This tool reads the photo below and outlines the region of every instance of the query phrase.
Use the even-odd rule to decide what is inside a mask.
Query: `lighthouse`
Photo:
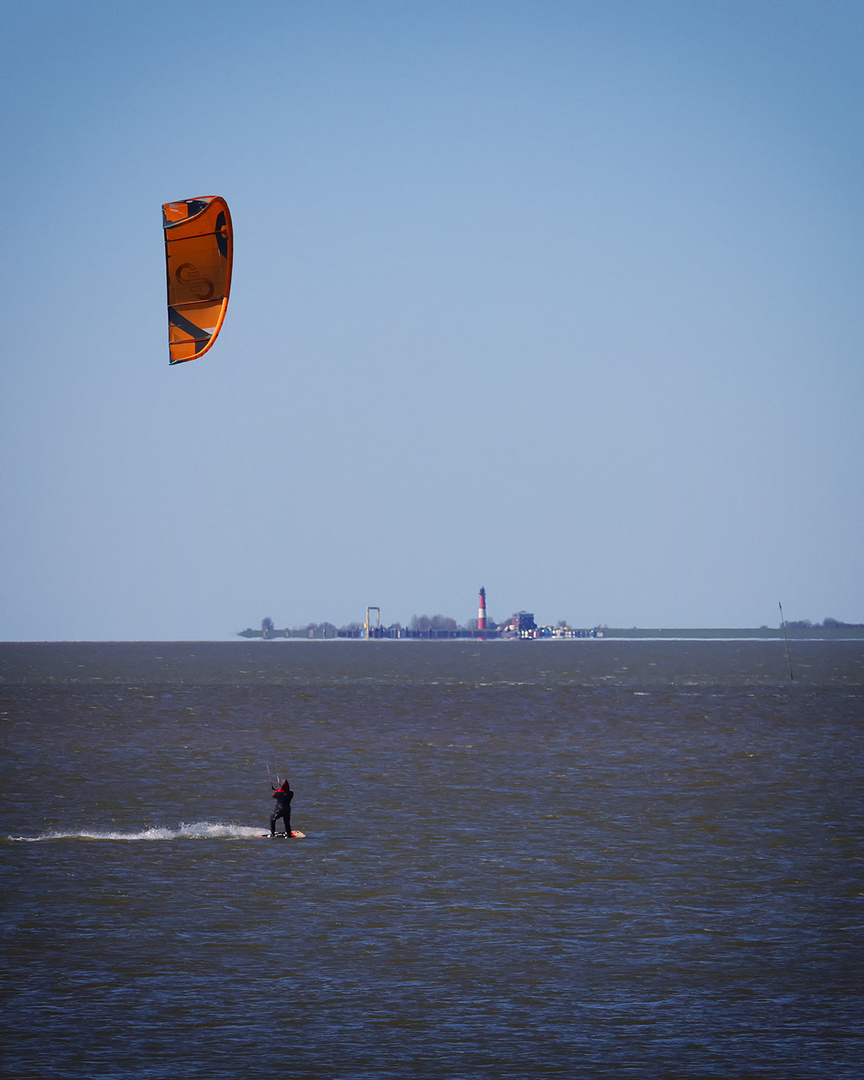
[[[482,631],[486,629],[486,596],[485,587],[481,587],[479,593],[478,623],[477,626],[478,630]]]

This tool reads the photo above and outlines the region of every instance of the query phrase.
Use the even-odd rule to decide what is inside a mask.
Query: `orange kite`
[[[226,201],[217,195],[167,203],[162,206],[166,254],[170,365],[197,359],[213,345],[224,321],[230,290],[233,254],[233,234],[230,214]]]

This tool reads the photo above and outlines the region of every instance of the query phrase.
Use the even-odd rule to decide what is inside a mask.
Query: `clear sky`
[[[864,620],[864,5],[858,0],[263,0],[17,1],[0,3],[0,190],[3,194],[0,639],[224,639],[270,615],[277,626],[362,620],[367,603],[380,606],[385,624],[435,612],[468,621],[484,584],[493,619],[527,608],[542,622],[641,627],[777,626],[781,601],[787,618]],[[234,287],[222,336],[204,359],[169,368],[161,203],[213,193],[227,198],[235,225]]]

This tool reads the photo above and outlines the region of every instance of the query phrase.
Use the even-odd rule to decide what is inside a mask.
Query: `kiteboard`
[[[258,838],[286,838],[287,834],[283,831],[272,834],[260,834]],[[300,831],[292,830],[290,837],[296,839],[305,838],[305,833]]]

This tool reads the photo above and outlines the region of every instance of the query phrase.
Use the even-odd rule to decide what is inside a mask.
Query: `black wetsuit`
[[[283,790],[281,788],[273,792],[273,797],[276,801],[276,805],[270,819],[270,835],[275,835],[276,820],[282,817],[286,835],[290,837],[291,833],[291,802],[294,793],[290,790]]]

